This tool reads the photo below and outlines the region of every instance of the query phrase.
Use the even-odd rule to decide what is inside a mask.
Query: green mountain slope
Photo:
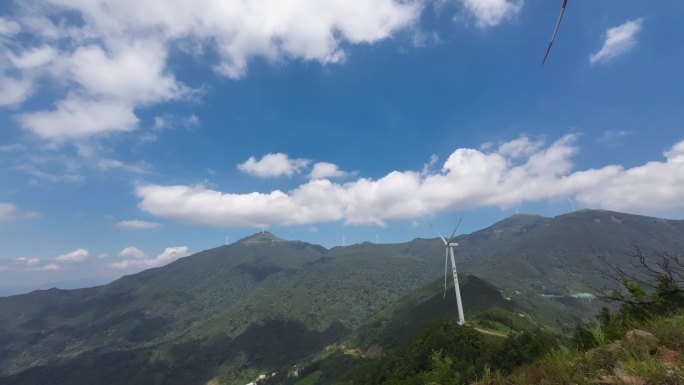
[[[598,210],[582,210],[553,218],[522,215],[513,216],[488,228],[460,238],[460,257],[465,270],[485,278],[503,289],[523,291],[527,294],[558,294],[569,295],[581,292],[588,292],[608,283],[596,268],[604,268],[597,259],[598,254],[604,255],[607,262],[628,267],[629,261],[624,253],[633,245],[639,245],[643,250],[684,252],[684,222]]]
[[[302,242],[284,241],[268,233],[259,233],[231,245],[200,252],[165,266],[128,276],[107,285],[87,289],[39,291],[0,299],[0,384],[32,384],[49,378],[52,384],[89,383],[202,384],[217,376],[225,383],[245,384],[264,372],[287,367],[317,354],[325,346],[340,340],[358,328],[357,336],[372,322],[380,321],[384,329],[373,332],[385,340],[412,331],[396,326],[396,320],[414,316],[416,325],[424,321],[421,317],[443,317],[441,298],[440,280],[414,298],[424,306],[418,316],[405,313],[399,305],[386,309],[392,302],[441,276],[443,267],[443,247],[437,239],[417,239],[408,243],[386,245],[364,244],[329,249]],[[597,252],[604,252],[609,262],[625,262],[624,252],[633,242],[648,250],[684,250],[684,222],[601,211],[582,211],[553,218],[516,215],[479,232],[458,237],[457,261],[462,275],[477,275],[500,289],[511,301],[492,298],[497,289],[484,284],[475,285],[463,304],[468,314],[478,313],[478,304],[493,301],[505,312],[510,301],[537,323],[551,324],[558,329],[569,323],[568,310],[580,315],[585,304],[568,296],[603,284],[594,268]],[[540,298],[540,294],[560,295],[550,299]]]
[[[101,287],[68,291],[54,289],[0,299],[0,374],[12,383],[31,383],[45,373],[73,373],[70,377],[87,378],[91,368],[106,365],[121,354],[129,358],[117,363],[117,376],[124,382],[178,383],[199,382],[217,375],[243,380],[251,376],[251,369],[277,367],[318,350],[322,346],[339,338],[403,293],[421,285],[439,273],[439,264],[425,263],[433,257],[421,247],[413,245],[384,247],[368,244],[330,250],[301,242],[286,242],[266,233],[256,235],[232,245],[206,251],[177,261],[167,266],[126,277]]]

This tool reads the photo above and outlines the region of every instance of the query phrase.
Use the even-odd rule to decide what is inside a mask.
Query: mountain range
[[[288,372],[302,362],[309,362],[333,345],[366,350],[373,346],[389,349],[430,320],[453,316],[453,297],[442,299],[443,245],[439,239],[420,239],[398,244],[360,244],[329,249],[304,242],[283,240],[264,231],[234,243],[184,257],[168,265],[127,276],[103,286],[71,290],[52,289],[0,298],[0,384],[31,384],[46,382],[53,384],[201,384],[210,383],[245,384],[263,373]],[[516,215],[474,233],[458,236],[457,263],[464,282],[464,304],[467,316],[497,322],[498,327],[522,328],[527,323],[566,333],[574,323],[597,307],[596,301],[574,298],[609,284],[600,271],[599,255],[609,264],[630,266],[625,251],[636,244],[646,251],[684,251],[684,222],[607,211],[583,210],[552,218],[530,215]],[[517,315],[516,325],[502,319]]]

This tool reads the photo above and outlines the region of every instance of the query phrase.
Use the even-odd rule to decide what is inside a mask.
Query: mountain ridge
[[[127,356],[117,371],[139,373],[149,382],[182,384],[217,375],[236,384],[249,382],[257,369],[271,370],[316,353],[322,347],[345,336],[401,297],[443,275],[443,244],[436,238],[389,244],[366,243],[330,249],[301,241],[286,241],[264,231],[230,244],[197,253],[164,266],[120,278],[109,284],[86,289],[41,291],[0,299],[0,380],[12,378],[11,384],[35,383],[35,377],[55,373],[85,373],[87,369],[74,363],[86,356],[95,367],[114,357]],[[550,310],[578,315],[586,313],[586,301],[569,299],[572,293],[588,291],[600,276],[588,266],[597,259],[593,244],[602,244],[610,262],[627,261],[622,253],[632,240],[641,242],[646,250],[684,250],[684,222],[603,211],[585,211],[549,218],[534,216],[513,216],[474,233],[458,235],[456,253],[459,274],[479,276],[494,285],[502,295],[522,303],[529,314],[559,330],[569,327],[568,318],[555,318]],[[280,338],[291,342],[288,349],[277,343]],[[554,294],[552,299],[542,299],[541,294]],[[178,372],[186,364],[186,372]],[[199,359],[209,353],[211,358]]]

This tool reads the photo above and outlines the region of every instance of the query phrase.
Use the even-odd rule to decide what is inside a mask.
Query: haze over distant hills
[[[393,305],[401,311],[386,310],[393,302],[443,275],[443,245],[436,239],[416,239],[407,243],[378,245],[369,243],[329,249],[304,242],[283,240],[265,231],[231,244],[198,253],[167,265],[127,276],[104,286],[73,290],[51,289],[0,299],[0,383],[31,384],[49,380],[53,384],[89,383],[112,384],[203,384],[216,377],[227,383],[243,384],[263,371],[281,371],[321,350],[325,346],[368,329],[367,322],[376,316],[393,326],[393,319],[412,314],[410,305]],[[503,297],[513,298],[515,309],[525,309],[536,323],[560,330],[572,320],[577,305],[541,298],[541,293],[565,296],[589,291],[605,283],[596,268],[596,257],[601,252],[609,263],[626,264],[624,252],[634,243],[646,250],[684,251],[684,222],[605,211],[585,210],[552,218],[518,214],[482,230],[458,237],[457,261],[460,274],[476,276],[488,282],[472,287],[499,289]],[[494,294],[480,299],[481,311],[491,306],[505,307]],[[422,294],[420,298],[434,298],[433,288]],[[559,314],[558,318],[548,316],[548,308]]]

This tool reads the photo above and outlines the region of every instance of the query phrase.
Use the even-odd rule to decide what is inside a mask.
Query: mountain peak
[[[287,242],[282,239],[267,231],[262,231],[249,236],[242,239],[237,242],[239,244],[247,245],[266,244],[270,244],[280,242]]]

